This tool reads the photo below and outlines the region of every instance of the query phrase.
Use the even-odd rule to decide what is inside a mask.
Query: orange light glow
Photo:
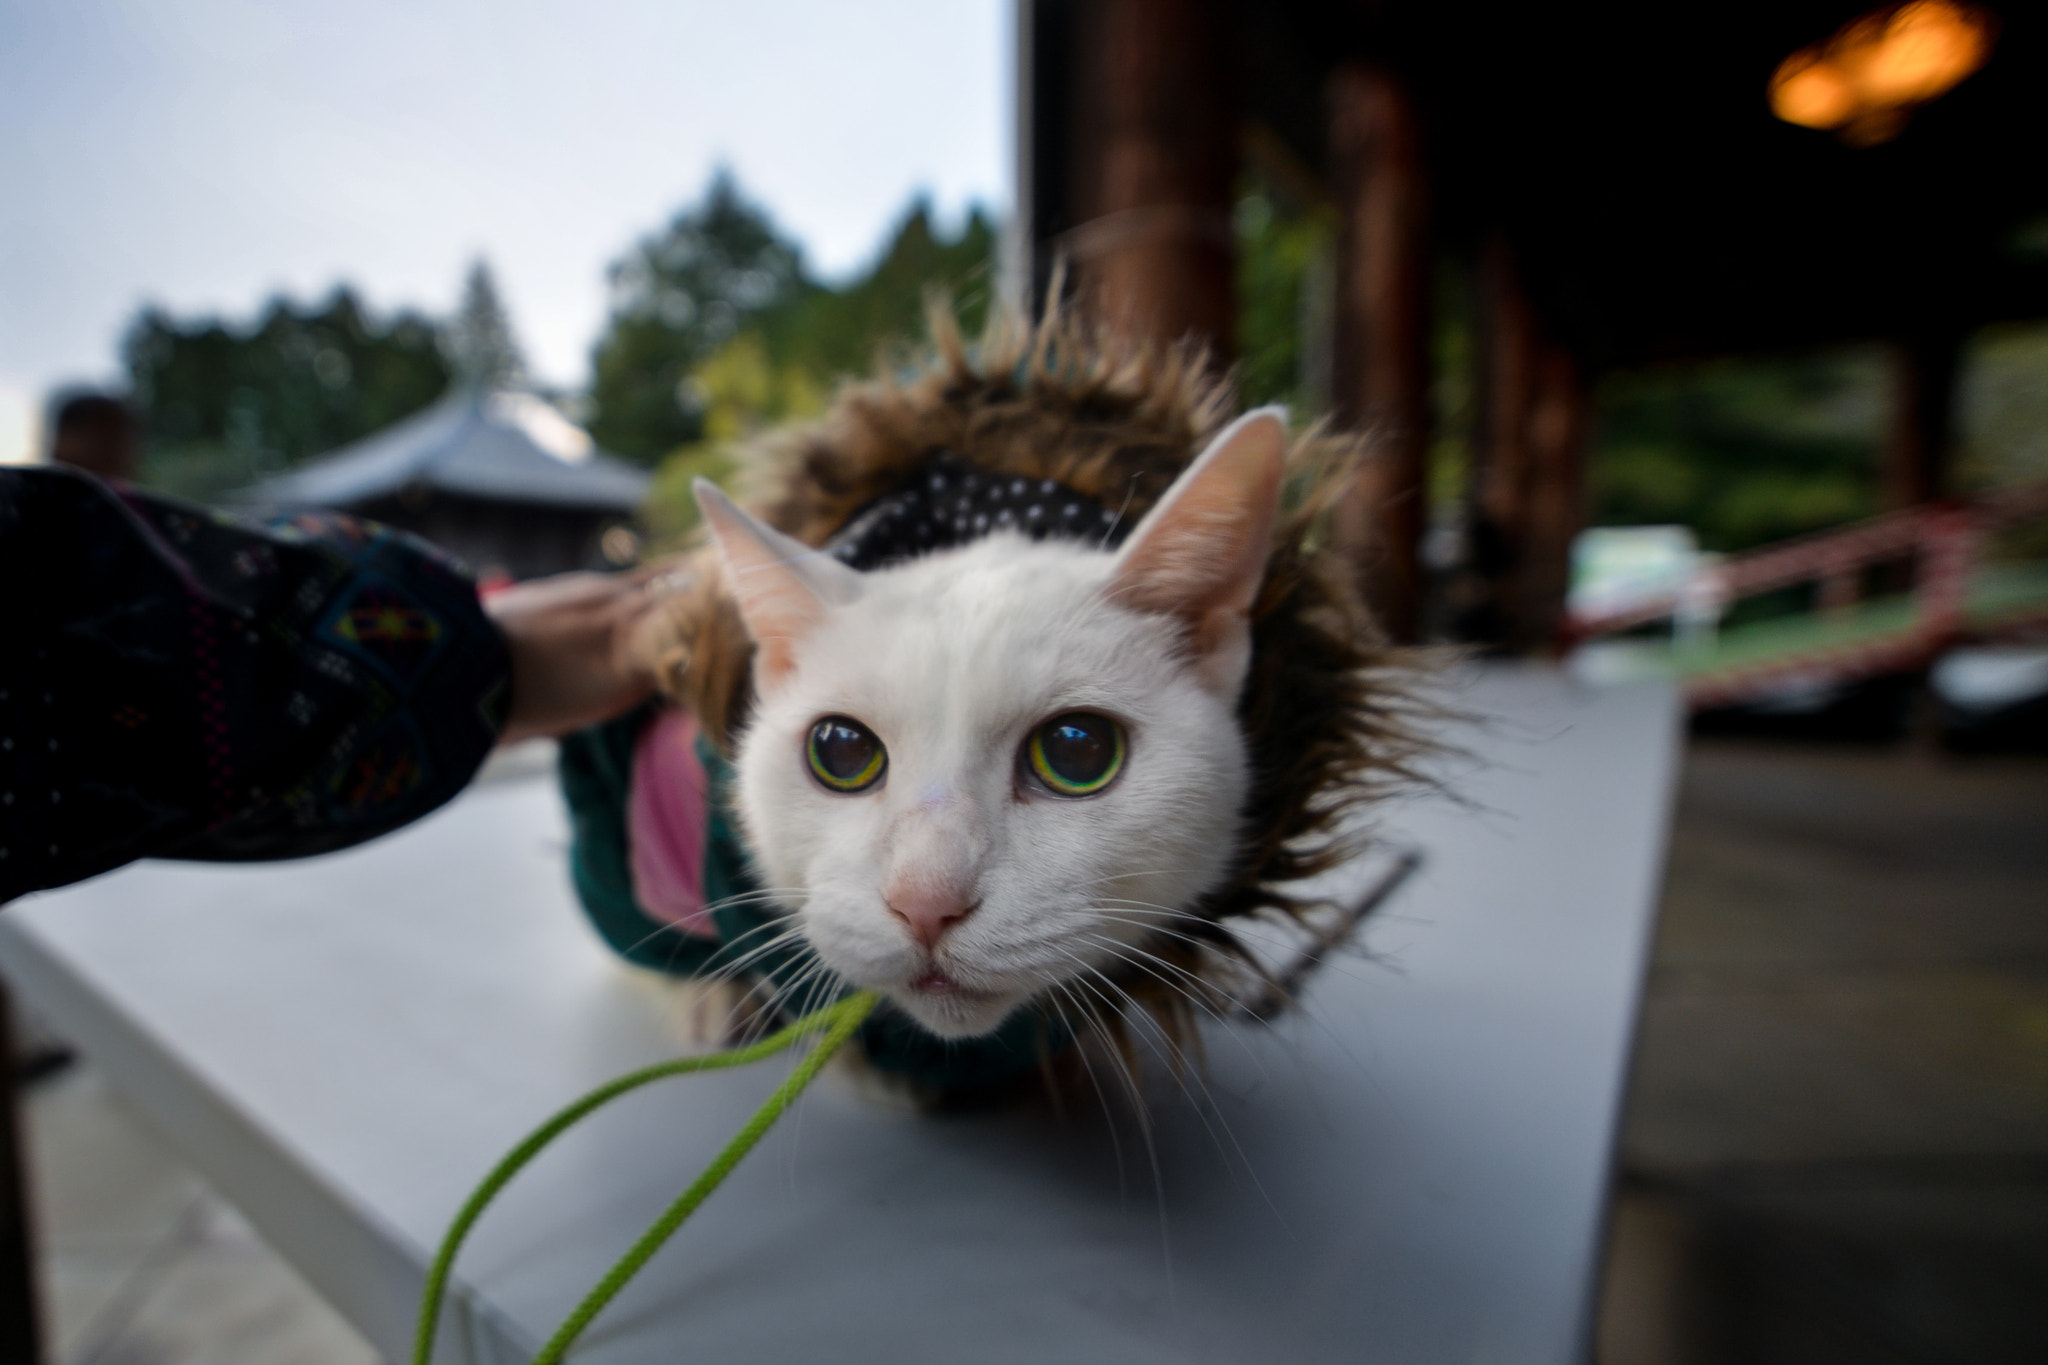
[[[1774,77],[1770,92],[1773,111],[1781,119],[1805,127],[1824,129],[1839,127],[1853,117],[1858,103],[1855,90],[1839,70],[1830,63],[1810,57],[1795,56],[1783,63]]]
[[[1912,107],[1936,99],[1985,64],[1995,38],[1995,21],[1986,11],[1958,0],[1912,0],[1859,17],[1822,43],[1795,52],[1779,65],[1768,86],[1771,109],[1781,119],[1804,127],[1833,130],[1852,145],[1867,146],[1897,135]]]

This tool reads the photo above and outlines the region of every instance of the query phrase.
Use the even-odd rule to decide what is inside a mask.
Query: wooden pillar
[[[1216,0],[1099,0],[1075,8],[1069,59],[1080,76],[1071,93],[1075,109],[1067,149],[1076,221],[1057,241],[1073,265],[1077,293],[1092,311],[1135,338],[1171,343],[1192,335],[1227,363],[1235,347],[1234,240],[1231,221],[1236,164],[1237,113],[1225,13]]]
[[[1569,581],[1571,543],[1584,522],[1583,468],[1588,409],[1584,378],[1570,352],[1547,337],[1523,287],[1511,247],[1502,239],[1488,247],[1480,266],[1478,338],[1479,416],[1471,493],[1471,568],[1477,581],[1460,630],[1468,639],[1517,652],[1542,651],[1556,642]]]
[[[1946,495],[1953,443],[1954,398],[1963,339],[1954,329],[1928,328],[1895,345],[1892,354],[1892,429],[1887,451],[1884,485],[1887,504],[1894,509],[1937,500]]]
[[[20,1065],[10,993],[0,980],[0,1101],[0,1361],[30,1365],[41,1360],[39,1296],[26,1177],[26,1153],[22,1144],[19,1107]]]
[[[1488,245],[1478,265],[1475,320],[1476,416],[1469,491],[1469,596],[1456,628],[1459,636],[1477,643],[1505,645],[1511,634],[1510,586],[1521,561],[1530,459],[1525,418],[1534,388],[1534,357],[1536,346],[1533,314],[1516,278],[1510,250],[1503,240]]]
[[[1366,600],[1391,638],[1410,642],[1420,635],[1424,582],[1419,554],[1428,512],[1427,459],[1430,431],[1429,305],[1432,268],[1427,231],[1427,195],[1415,111],[1408,93],[1387,71],[1356,62],[1343,64],[1332,75],[1328,90],[1332,179],[1342,219],[1338,246],[1332,396],[1337,419],[1374,435],[1373,454],[1336,519],[1338,539],[1357,566]]]
[[[1523,569],[1515,591],[1517,630],[1513,643],[1522,650],[1537,651],[1554,647],[1560,638],[1570,581],[1572,544],[1585,523],[1584,455],[1590,406],[1579,366],[1567,349],[1553,342],[1544,342],[1538,349],[1527,436],[1530,479]]]

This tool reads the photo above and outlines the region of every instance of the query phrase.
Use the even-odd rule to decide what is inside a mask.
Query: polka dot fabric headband
[[[889,566],[938,550],[957,547],[1000,529],[1015,529],[1033,540],[1051,538],[1093,539],[1104,548],[1115,548],[1126,536],[1131,524],[1118,513],[1056,481],[994,474],[970,464],[948,450],[934,453],[895,490],[866,505],[824,547],[849,567],[865,571]]]

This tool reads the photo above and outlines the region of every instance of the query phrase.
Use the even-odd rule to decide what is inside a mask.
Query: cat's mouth
[[[941,996],[964,994],[971,996],[980,995],[984,996],[988,993],[970,991],[951,976],[934,967],[920,975],[910,983],[910,989],[924,995]]]
[[[969,987],[945,971],[933,966],[910,980],[897,1002],[924,1026],[941,1037],[964,1038],[989,1032],[999,1025],[1019,1000],[1014,993],[982,990]]]

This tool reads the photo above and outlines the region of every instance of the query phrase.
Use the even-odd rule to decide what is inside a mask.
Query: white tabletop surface
[[[1370,955],[1341,958],[1315,980],[1302,1013],[1273,1026],[1210,1030],[1203,1105],[1161,1102],[1150,1146],[1127,1124],[1019,1113],[934,1118],[872,1100],[830,1071],[589,1333],[574,1358],[590,1362],[1078,1363],[1223,1362],[1566,1362],[1583,1358],[1613,1137],[1661,865],[1678,736],[1676,702],[1663,685],[1591,692],[1543,672],[1495,671],[1468,681],[1458,700],[1491,720],[1454,736],[1474,758],[1451,770],[1462,804],[1418,800],[1386,814],[1386,827],[1429,858],[1364,934]],[[404,833],[347,853],[264,868],[147,863],[13,904],[0,917],[0,971],[390,1359],[405,1359],[423,1267],[447,1219],[490,1163],[545,1113],[602,1079],[680,1050],[674,994],[615,962],[575,911],[564,867],[565,818],[551,782],[535,778],[484,785]],[[668,1081],[618,1103],[530,1168],[486,1217],[464,1257],[439,1361],[520,1362],[787,1071],[780,1058],[749,1070]]]

